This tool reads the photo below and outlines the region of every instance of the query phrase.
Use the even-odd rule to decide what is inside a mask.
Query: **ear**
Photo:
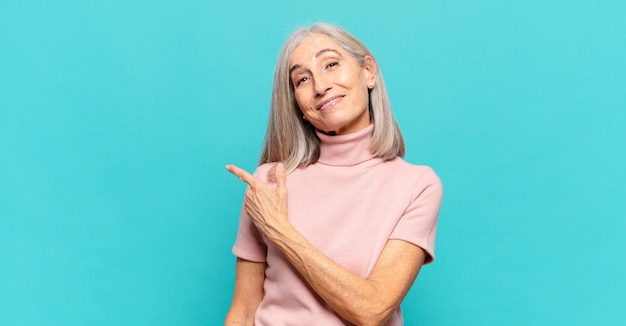
[[[363,66],[365,73],[366,78],[366,82],[369,88],[373,88],[376,82],[376,75],[378,71],[378,67],[376,62],[372,56],[368,55],[366,55],[364,59],[364,66]]]

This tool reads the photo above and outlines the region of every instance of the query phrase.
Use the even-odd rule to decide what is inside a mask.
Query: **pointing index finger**
[[[231,173],[246,183],[253,189],[257,182],[256,178],[246,171],[234,165],[228,164],[227,166],[226,164],[226,169]]]

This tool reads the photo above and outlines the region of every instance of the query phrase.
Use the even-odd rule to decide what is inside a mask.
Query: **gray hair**
[[[346,51],[351,54],[361,66],[367,65],[366,56],[374,57],[366,46],[347,31],[337,26],[326,23],[316,23],[310,27],[297,29],[286,41],[279,55],[275,72],[269,119],[262,153],[259,164],[274,162],[284,162],[287,174],[299,167],[303,167],[313,163],[319,158],[319,141],[313,125],[303,119],[294,95],[293,85],[289,73],[289,62],[294,51],[305,39],[314,34],[323,34],[334,40]],[[379,68],[375,73],[376,86],[369,91],[369,104],[370,118],[374,126],[370,147],[373,154],[377,157],[390,160],[398,156],[403,158],[405,150],[403,137],[392,113],[387,91]]]

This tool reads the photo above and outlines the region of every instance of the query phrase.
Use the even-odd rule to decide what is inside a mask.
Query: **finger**
[[[258,180],[251,175],[251,174],[244,170],[236,166],[229,164],[230,165],[226,165],[226,169],[231,173],[236,176],[240,179],[245,182],[253,189],[256,185]]]
[[[281,193],[286,192],[286,173],[285,168],[283,164],[279,162],[276,166],[275,179],[277,192],[280,194]]]
[[[271,180],[275,181],[276,165],[274,165],[268,170],[267,175],[267,180]]]

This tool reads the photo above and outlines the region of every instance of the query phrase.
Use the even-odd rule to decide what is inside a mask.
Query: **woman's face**
[[[357,61],[336,42],[328,36],[321,34],[314,34],[303,41],[294,51],[290,60],[290,77],[294,87],[295,98],[305,118],[316,128],[324,133],[337,135],[352,133],[367,127],[370,123],[368,86],[373,87],[375,80],[375,72],[376,66],[372,57],[366,57],[366,67],[360,66]]]

